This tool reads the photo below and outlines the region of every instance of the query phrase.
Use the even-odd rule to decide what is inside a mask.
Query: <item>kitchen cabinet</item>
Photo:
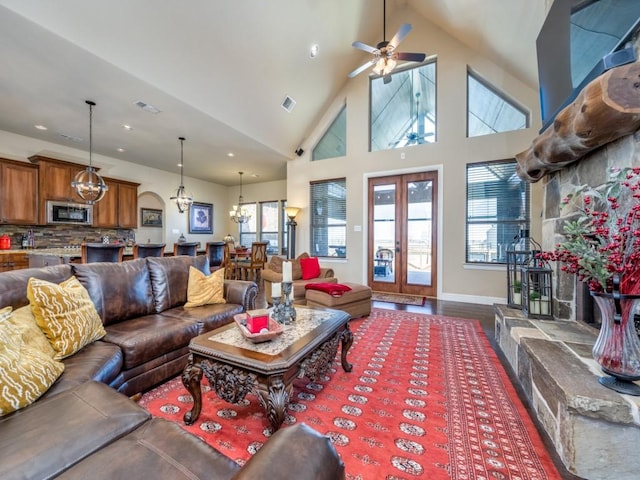
[[[29,263],[28,254],[24,253],[0,253],[0,272],[5,272],[20,269],[24,269],[29,267]]]
[[[19,224],[34,225],[38,223],[38,168],[28,163],[9,160],[0,158],[0,223],[9,224]]]
[[[116,179],[104,178],[105,182],[109,188],[102,200],[94,205],[94,214],[93,227],[102,227],[137,228],[137,191],[139,184]]]
[[[28,158],[31,162],[37,165],[39,169],[38,182],[39,200],[38,204],[39,212],[39,224],[46,224],[46,201],[51,200],[81,203],[85,203],[75,192],[71,186],[71,183],[77,173],[87,167],[86,166],[37,155]]]

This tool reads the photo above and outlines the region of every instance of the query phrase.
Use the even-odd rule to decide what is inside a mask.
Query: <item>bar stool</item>
[[[210,271],[213,272],[223,267],[224,259],[224,248],[226,243],[222,241],[216,242],[206,242],[206,254],[209,259]]]
[[[81,246],[81,259],[82,263],[109,262],[122,262],[123,260],[124,245],[116,244],[88,243],[83,243]]]
[[[182,255],[195,256],[197,255],[197,248],[199,244],[198,242],[186,242],[184,243],[174,243],[174,247],[173,252],[174,256]]]
[[[162,257],[164,254],[165,243],[159,244],[135,244],[133,248],[133,258],[135,259],[139,258],[154,257]]]

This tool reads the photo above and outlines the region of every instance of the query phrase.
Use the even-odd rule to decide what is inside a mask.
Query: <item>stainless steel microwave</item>
[[[88,225],[92,225],[93,219],[93,205],[55,201],[46,201],[47,211],[47,224],[65,224]]]

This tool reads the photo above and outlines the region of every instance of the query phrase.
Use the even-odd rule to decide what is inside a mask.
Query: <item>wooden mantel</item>
[[[632,134],[640,129],[640,61],[611,69],[588,84],[577,97],[574,102],[560,111],[552,125],[534,140],[528,149],[516,155],[518,175],[525,181],[536,182],[546,175],[580,159],[588,153],[621,137]]]

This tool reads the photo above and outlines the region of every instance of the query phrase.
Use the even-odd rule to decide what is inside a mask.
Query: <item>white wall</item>
[[[512,158],[527,147],[537,134],[540,118],[537,91],[514,78],[497,66],[454,39],[407,6],[388,21],[390,32],[409,19],[413,29],[400,46],[402,51],[423,51],[437,56],[437,143],[377,152],[368,152],[369,118],[369,80],[366,72],[349,81],[303,145],[305,155],[288,163],[287,194],[289,204],[304,208],[297,217],[298,226],[296,251],[309,251],[309,181],[346,177],[347,187],[347,260],[322,260],[323,266],[333,266],[339,280],[366,283],[367,215],[367,181],[369,177],[405,172],[440,169],[440,239],[438,265],[438,298],[486,303],[504,302],[506,295],[506,273],[504,268],[468,268],[465,264],[465,169],[467,163]],[[525,130],[466,139],[466,85],[467,65],[495,86],[530,109],[533,127]],[[331,123],[345,102],[347,106],[347,157],[311,162],[312,148]],[[540,231],[540,208],[535,206],[532,210],[532,234],[534,238]],[[534,205],[540,205],[540,187],[534,187]]]

